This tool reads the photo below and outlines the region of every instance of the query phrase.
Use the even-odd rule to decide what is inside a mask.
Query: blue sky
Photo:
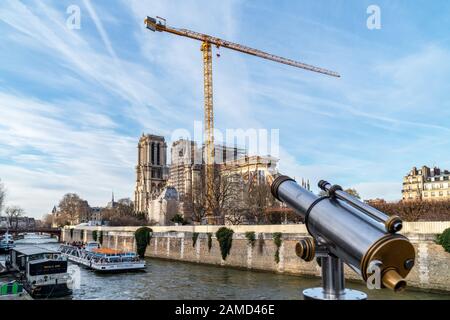
[[[450,33],[450,1],[239,1],[162,1],[102,1],[98,0],[34,1],[2,0],[0,6],[0,177],[7,189],[7,205],[20,205],[32,216],[39,217],[48,212],[66,192],[76,192],[92,205],[105,205],[113,189],[117,197],[133,197],[137,141],[142,132],[165,135],[169,143],[173,131],[178,128],[193,129],[193,122],[203,120],[202,60],[198,42],[168,34],[152,33],[143,27],[143,18],[148,15],[165,17],[169,25],[210,34],[286,57],[337,71],[343,76],[339,80],[222,49],[220,58],[214,60],[215,126],[221,130],[259,128],[280,130],[280,171],[291,176],[309,178],[315,184],[320,178],[355,188],[366,198],[381,197],[392,200],[401,198],[401,178],[415,165],[435,165],[450,169]],[[381,8],[381,30],[368,30],[366,8],[373,3]],[[67,8],[75,4],[81,9],[81,30],[71,30],[66,26]]]

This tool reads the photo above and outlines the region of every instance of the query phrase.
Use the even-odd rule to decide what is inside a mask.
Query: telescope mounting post
[[[322,252],[317,252],[316,256],[320,262],[322,277],[322,287],[310,288],[303,291],[304,298],[308,300],[367,300],[367,295],[363,292],[345,288],[344,265],[341,259],[327,252],[321,253]]]

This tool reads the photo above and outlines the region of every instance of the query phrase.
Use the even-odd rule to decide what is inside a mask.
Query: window
[[[435,196],[435,192],[431,192],[431,195],[432,197]]]
[[[441,190],[439,193],[439,196],[443,196],[443,192]]]
[[[426,191],[424,194],[424,197],[428,197],[428,193]]]

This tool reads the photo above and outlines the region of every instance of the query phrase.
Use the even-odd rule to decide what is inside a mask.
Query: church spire
[[[112,196],[111,205],[114,209],[115,204],[114,197],[114,193],[112,190]]]

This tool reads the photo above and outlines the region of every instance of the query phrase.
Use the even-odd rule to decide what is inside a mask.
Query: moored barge
[[[60,253],[71,261],[85,266],[99,272],[119,272],[143,270],[146,268],[146,264],[144,260],[142,260],[133,252],[128,252],[107,248],[101,248],[98,243],[88,243],[85,248],[77,246],[67,245],[61,245],[59,249]]]
[[[24,289],[34,298],[43,298],[60,297],[70,295],[72,291],[69,286],[71,278],[67,270],[68,264],[67,259],[62,256],[59,252],[35,246],[14,247],[7,258],[6,265],[10,270],[19,274],[19,280],[23,285]]]

